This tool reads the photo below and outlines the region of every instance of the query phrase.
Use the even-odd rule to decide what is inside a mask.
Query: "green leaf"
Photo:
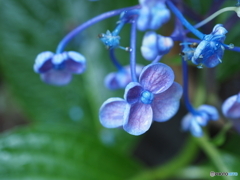
[[[63,122],[79,126],[83,126],[91,130],[93,135],[100,136],[105,132],[105,128],[100,125],[98,117],[98,112],[101,105],[107,98],[115,96],[123,97],[123,92],[117,95],[107,90],[104,86],[104,76],[108,74],[110,69],[115,70],[109,60],[108,53],[105,48],[97,38],[97,34],[104,32],[108,29],[113,29],[118,18],[116,17],[98,24],[81,33],[72,40],[66,48],[66,50],[74,50],[79,52],[85,56],[87,60],[87,69],[85,73],[80,75],[74,75],[72,81],[69,85],[62,87],[57,87],[45,84],[40,79],[39,74],[34,73],[33,68],[34,60],[37,55],[43,51],[55,51],[57,45],[66,34],[82,23],[97,15],[118,8],[134,5],[129,2],[120,1],[113,3],[109,0],[104,0],[104,3],[100,2],[65,0],[39,0],[35,1],[29,0],[9,0],[7,1],[1,1],[0,12],[0,40],[0,49],[1,53],[0,60],[0,71],[4,81],[27,119],[36,122]],[[110,132],[114,135],[115,146],[124,149],[128,149],[134,138],[128,135],[123,131],[116,130]],[[129,37],[121,39],[129,43]],[[127,52],[121,51],[125,55],[129,55]]]
[[[58,179],[74,180],[78,179],[95,180],[99,179],[110,180],[122,180],[132,176],[140,170],[138,166],[128,157],[124,156],[120,153],[112,148],[106,148],[96,139],[91,134],[91,132],[86,130],[69,125],[52,123],[46,124],[39,124],[31,126],[27,128],[20,128],[4,134],[0,138],[0,175],[1,179],[8,180],[16,179],[20,180],[25,179],[29,179],[33,180],[38,179]]]
[[[231,133],[227,138],[227,140],[225,144],[220,148],[224,149],[222,150],[228,153],[230,153],[240,157],[240,153],[239,149],[237,145],[240,141],[240,137],[239,134],[235,133]]]

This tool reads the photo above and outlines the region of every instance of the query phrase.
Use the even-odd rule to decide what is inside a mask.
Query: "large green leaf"
[[[102,103],[108,98],[114,96],[123,96],[123,92],[112,93],[104,87],[104,76],[114,69],[109,60],[108,53],[97,37],[98,33],[104,32],[108,29],[113,29],[118,17],[102,22],[85,31],[74,38],[66,49],[78,51],[86,57],[87,61],[87,69],[85,73],[81,75],[75,75],[72,82],[68,85],[63,87],[56,87],[44,84],[40,79],[38,74],[33,72],[33,66],[35,57],[42,51],[55,51],[57,45],[63,37],[75,27],[87,20],[103,12],[132,5],[131,2],[121,2],[113,3],[109,0],[100,1],[98,2],[71,0],[68,1],[64,0],[39,0],[35,1],[29,0],[9,0],[7,1],[1,1],[0,12],[0,24],[1,28],[0,33],[0,64],[1,74],[9,89],[17,101],[17,103],[28,120],[38,122],[58,122],[73,123],[78,126],[83,126],[91,130],[92,134],[99,136],[107,133],[113,136],[117,146],[124,148],[130,144],[133,138],[124,132],[107,130],[100,125],[98,118],[98,110]],[[123,54],[128,55],[128,53],[122,51]],[[121,38],[128,40],[129,38]]]
[[[118,180],[126,179],[139,171],[139,167],[128,157],[123,156],[119,152],[112,148],[105,148],[98,140],[93,137],[91,132],[86,130],[69,125],[52,123],[47,124],[39,124],[25,128],[19,128],[13,131],[3,134],[0,138],[0,174],[1,180],[20,179],[29,179],[33,180],[38,179],[57,179],[75,180],[79,179],[94,180],[102,179],[107,180]]]

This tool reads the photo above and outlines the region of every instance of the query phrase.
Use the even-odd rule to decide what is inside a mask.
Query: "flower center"
[[[141,95],[141,102],[145,104],[151,104],[153,100],[154,96],[153,93],[150,92],[146,90],[147,91],[143,91]]]

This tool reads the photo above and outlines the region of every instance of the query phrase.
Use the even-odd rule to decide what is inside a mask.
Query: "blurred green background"
[[[119,180],[130,179],[143,171],[143,163],[133,155],[133,151],[139,143],[141,137],[132,136],[120,129],[106,129],[101,126],[98,119],[98,110],[102,103],[109,97],[123,97],[123,89],[113,92],[105,88],[103,83],[105,75],[115,70],[109,60],[108,53],[98,39],[97,35],[115,27],[118,16],[112,18],[99,23],[81,33],[67,46],[66,50],[76,50],[85,56],[87,60],[87,71],[81,75],[75,75],[69,85],[62,87],[56,87],[44,84],[40,79],[39,75],[33,72],[34,58],[42,51],[54,51],[62,38],[69,32],[80,24],[93,17],[104,12],[137,4],[138,0],[122,1],[101,0],[97,1],[77,0],[0,0],[0,7],[0,129],[2,133],[0,139],[0,180],[45,180],[52,179],[77,180],[81,179],[88,180]],[[229,62],[217,68],[216,77],[219,82],[218,86],[221,87],[233,77],[237,77],[240,66],[239,57],[235,53],[227,52],[224,61]],[[228,37],[227,42],[240,46],[236,40],[239,36],[239,22]],[[121,33],[121,46],[129,46],[129,25]],[[177,80],[181,79],[181,72],[179,67],[180,61],[179,55],[170,55],[174,61],[169,65],[176,65]],[[129,53],[119,50],[117,56],[123,64],[127,64],[129,59]],[[204,13],[210,5],[204,1],[196,11]],[[146,65],[148,63],[138,54],[138,62]],[[140,47],[142,33],[138,33],[138,47]],[[158,139],[151,136],[152,142],[158,143]],[[169,33],[168,27],[164,27],[162,31]],[[196,149],[192,148],[192,155],[196,154]],[[169,140],[163,135],[164,143]],[[175,140],[181,142],[179,146],[183,145],[183,140]],[[185,157],[191,161],[195,157]],[[178,115],[177,121],[179,126],[180,119]],[[180,127],[174,128],[180,132]],[[186,1],[190,4],[195,2]],[[222,16],[219,20],[227,17]],[[175,149],[171,146],[166,148]],[[164,62],[168,63],[168,58]],[[185,113],[184,108],[181,113]]]

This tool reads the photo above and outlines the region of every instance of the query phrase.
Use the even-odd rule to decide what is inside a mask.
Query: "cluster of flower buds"
[[[167,121],[175,115],[179,108],[180,99],[183,95],[186,106],[189,112],[183,119],[182,124],[182,129],[186,131],[190,131],[194,136],[199,137],[203,135],[202,127],[207,125],[209,120],[219,120],[219,115],[218,111],[215,107],[208,105],[203,105],[196,109],[191,104],[188,97],[188,74],[187,61],[191,62],[199,68],[211,68],[215,67],[224,61],[223,55],[225,50],[240,51],[238,47],[234,47],[233,44],[228,45],[223,43],[225,42],[227,30],[222,24],[217,24],[213,27],[211,34],[204,34],[197,29],[204,25],[218,15],[226,11],[235,11],[239,16],[240,12],[239,6],[223,8],[194,26],[183,16],[182,11],[181,1],[167,0],[139,0],[139,5],[111,11],[102,14],[93,18],[79,26],[67,35],[59,44],[55,54],[51,52],[47,51],[40,53],[35,60],[34,71],[40,74],[42,80],[49,84],[61,86],[69,83],[72,78],[72,74],[79,74],[83,73],[86,67],[86,60],[84,56],[77,52],[70,51],[65,53],[64,49],[68,42],[72,39],[79,33],[92,25],[98,22],[116,15],[120,15],[116,26],[113,31],[108,30],[104,33],[99,34],[99,38],[109,52],[109,56],[117,71],[113,72],[106,76],[105,81],[106,87],[113,90],[121,88],[125,90],[123,98],[113,97],[106,100],[101,107],[99,111],[99,116],[100,122],[104,127],[111,128],[121,127],[127,132],[133,135],[140,135],[146,132],[150,127],[153,121],[162,122]],[[159,62],[163,56],[169,53],[174,46],[175,42],[180,43],[182,50],[181,54],[183,71],[183,87],[174,81],[174,71],[167,65]],[[222,110],[225,116],[238,122],[240,121],[240,93],[229,98],[223,103]],[[136,64],[136,34],[138,30],[146,32],[142,40],[141,52],[143,57],[149,64],[145,66]],[[175,17],[175,23],[174,28],[170,36],[165,36],[158,34],[158,30],[171,19],[171,12]],[[121,47],[120,42],[121,38],[120,33],[126,24],[131,24],[129,47]],[[129,65],[122,66],[118,60],[114,53],[116,49],[121,49],[128,52],[130,55]],[[195,39],[187,37],[189,32],[196,36]]]

